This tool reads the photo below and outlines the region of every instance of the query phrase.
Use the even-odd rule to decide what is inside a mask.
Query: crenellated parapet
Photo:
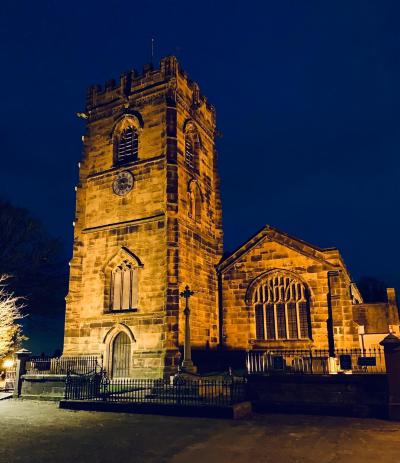
[[[213,119],[215,119],[215,108],[208,102],[206,97],[201,94],[199,86],[196,82],[190,80],[186,72],[182,70],[175,56],[168,56],[161,59],[160,64],[158,68],[154,68],[152,64],[146,64],[141,73],[134,69],[123,73],[118,80],[113,79],[107,80],[103,86],[99,85],[90,86],[87,92],[86,105],[86,113],[90,114],[94,110],[113,104],[123,103],[127,105],[141,94],[168,83],[179,82],[176,86],[183,86],[187,88],[189,92],[184,92],[186,98],[190,100],[190,105],[194,110],[204,107],[213,114]]]

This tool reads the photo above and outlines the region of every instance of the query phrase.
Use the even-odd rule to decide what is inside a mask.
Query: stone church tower
[[[123,74],[118,82],[108,81],[103,89],[97,86],[89,89],[85,113],[80,114],[87,122],[77,193],[73,256],[70,265],[70,280],[66,314],[64,351],[65,355],[102,354],[109,374],[114,377],[161,377],[175,370],[179,360],[179,349],[183,343],[183,304],[178,294],[187,283],[196,294],[191,299],[191,330],[193,347],[212,348],[218,345],[217,275],[215,267],[221,259],[223,246],[221,208],[215,144],[215,111],[200,93],[198,84],[190,81],[180,68],[175,57],[161,59],[159,70],[147,65],[141,75],[134,71]]]

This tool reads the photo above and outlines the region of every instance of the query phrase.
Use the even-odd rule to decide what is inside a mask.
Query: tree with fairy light
[[[18,323],[23,317],[21,310],[24,306],[21,302],[21,298],[18,297],[8,288],[7,283],[9,279],[9,275],[0,275],[0,359],[1,359],[14,352],[20,347],[22,342],[25,338],[22,333],[22,326]]]

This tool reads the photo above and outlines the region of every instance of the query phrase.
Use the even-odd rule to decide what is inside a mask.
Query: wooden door
[[[123,378],[130,377],[131,357],[131,343],[129,338],[127,334],[121,331],[116,337],[113,343],[112,364],[112,378]]]

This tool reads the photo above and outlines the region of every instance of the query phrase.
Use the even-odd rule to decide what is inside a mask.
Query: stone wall
[[[104,354],[106,366],[111,369],[112,345],[113,336],[120,330],[127,332],[132,342],[132,376],[157,377],[163,374],[165,356],[167,323],[165,317],[167,282],[166,238],[167,234],[165,210],[166,195],[165,70],[156,72],[147,69],[141,77],[135,71],[123,76],[118,85],[109,81],[102,90],[95,86],[89,90],[86,111],[88,120],[78,184],[73,257],[70,264],[70,287],[67,299],[64,350],[64,354]],[[133,257],[138,263],[138,304],[135,310],[127,312],[110,312],[110,282],[112,267],[125,256]],[[129,123],[135,126],[139,134],[139,147],[138,160],[119,166],[114,164],[115,142],[115,132],[123,119],[129,117]],[[113,190],[113,182],[117,175],[127,169],[134,177],[134,188],[124,196],[117,196]]]
[[[216,347],[219,341],[217,295],[217,276],[215,268],[221,259],[223,243],[222,228],[222,214],[220,204],[219,179],[217,171],[217,157],[215,149],[215,117],[214,110],[206,105],[199,105],[194,101],[196,88],[189,88],[181,78],[177,83],[180,91],[177,103],[177,136],[178,192],[177,204],[179,269],[178,274],[179,285],[182,289],[187,283],[196,294],[190,299],[191,313],[191,339],[194,347]],[[197,169],[189,169],[185,161],[185,127],[189,120],[193,124],[199,137],[196,149]],[[190,213],[189,188],[197,188],[200,195],[200,211],[197,217]],[[179,337],[179,343],[183,345],[183,336],[184,324],[183,315],[181,310]]]
[[[357,304],[353,306],[353,318],[359,325],[363,327],[363,332],[367,334],[375,334],[379,333],[386,334],[392,331],[398,332],[400,323],[399,318],[399,314],[396,297],[395,288],[387,288],[387,300],[383,302]]]
[[[309,375],[288,375],[284,376],[249,376],[248,381],[249,398],[252,402],[254,411],[272,411],[282,413],[304,413],[323,415],[327,414],[336,415],[387,418],[388,392],[386,375],[331,375],[327,376]]]
[[[261,347],[299,349],[314,347],[327,349],[329,346],[327,322],[331,306],[335,348],[358,347],[357,329],[352,317],[352,298],[350,288],[351,280],[336,250],[320,250],[267,226],[263,230],[220,265],[224,345],[231,349],[247,349],[253,347]],[[290,272],[297,277],[309,288],[310,297],[311,339],[274,340],[262,341],[257,339],[255,329],[255,310],[249,290],[253,282],[266,273],[278,269]]]
[[[188,283],[196,293],[192,301],[192,331],[194,345],[202,347],[218,344],[217,282],[215,268],[222,254],[221,212],[214,140],[215,124],[214,110],[200,94],[198,86],[187,78],[174,57],[162,59],[159,70],[147,66],[141,75],[134,71],[124,74],[118,82],[110,81],[102,88],[96,86],[89,89],[86,109],[87,127],[83,142],[83,156],[80,168],[77,191],[73,257],[70,263],[70,284],[66,312],[64,354],[104,354],[106,368],[111,369],[112,345],[115,335],[122,329],[132,341],[132,377],[160,377],[176,370],[183,339],[183,320],[179,292]],[[125,255],[134,260],[138,267],[138,307],[128,312],[110,311],[111,271]],[[120,166],[115,163],[116,140],[121,129],[133,125],[139,134],[138,160]],[[195,172],[190,171],[184,161],[184,129],[189,120],[202,139],[196,148],[199,169]],[[187,196],[189,181],[195,181],[201,191],[202,203],[201,219],[195,223],[188,216]],[[134,189],[122,196],[116,195],[112,188],[117,174],[128,170],[134,177]]]
[[[64,398],[66,375],[26,375],[28,374],[22,376],[21,398],[25,399],[44,400],[51,400],[58,401]]]

